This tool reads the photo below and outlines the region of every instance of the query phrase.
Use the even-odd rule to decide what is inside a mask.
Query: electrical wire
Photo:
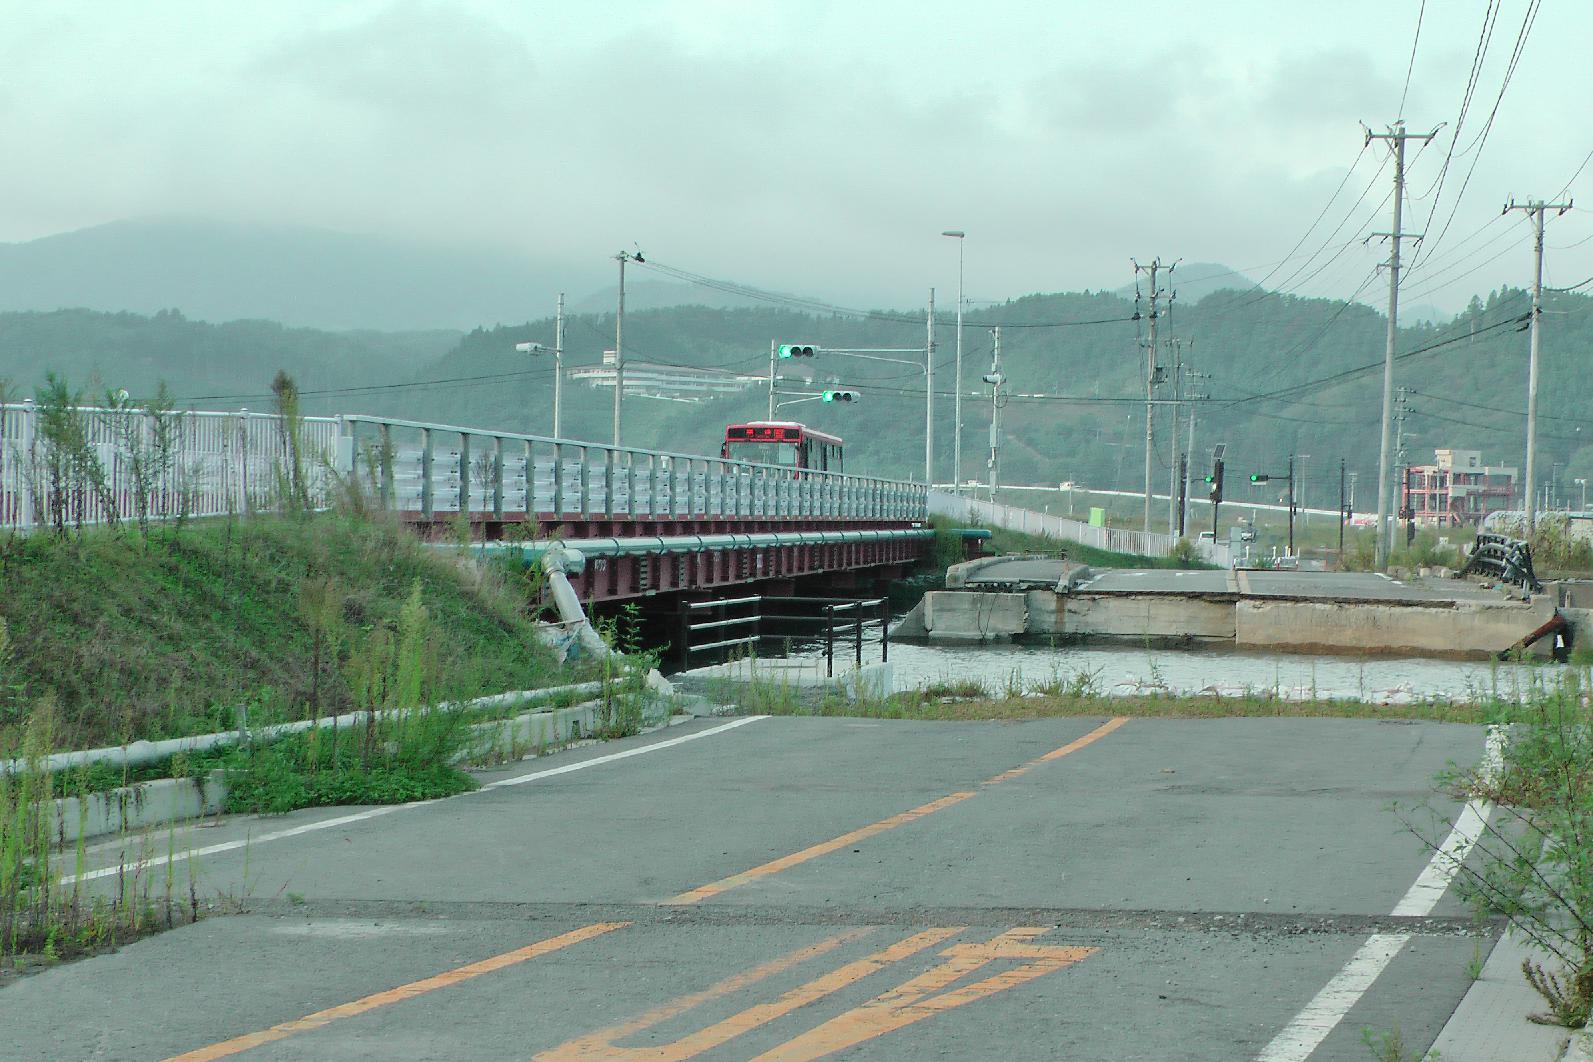
[[[1404,115],[1404,108],[1408,93],[1420,38],[1425,10],[1426,0],[1421,0],[1415,32],[1411,49],[1409,62],[1398,109],[1398,116],[1402,119]]]

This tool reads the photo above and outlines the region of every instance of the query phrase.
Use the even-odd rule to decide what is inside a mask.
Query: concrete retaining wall
[[[1233,601],[1154,595],[1137,596],[1119,594],[1095,596],[1086,594],[1063,597],[1060,633],[1080,637],[1119,637],[1232,641],[1236,638],[1235,608]]]
[[[1234,640],[1239,648],[1344,651],[1363,653],[1462,655],[1494,654],[1505,651],[1530,632],[1552,618],[1555,604],[1549,596],[1538,596],[1530,603],[1460,603],[1452,608],[1329,603],[1246,599],[1237,602]],[[1550,647],[1540,642],[1532,651],[1546,656]]]
[[[924,598],[923,622],[930,641],[971,642],[1007,640],[1025,633],[1027,629],[1026,595],[1022,593],[1001,593],[958,591],[930,591]]]

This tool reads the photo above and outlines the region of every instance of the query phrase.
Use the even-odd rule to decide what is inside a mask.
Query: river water
[[[1552,685],[1562,670],[1559,665],[1440,660],[1423,658],[1361,658],[1213,650],[1163,650],[1113,646],[1029,647],[1012,646],[936,646],[894,643],[888,648],[894,689],[900,691],[941,683],[978,679],[992,695],[1058,685],[1108,694],[1203,693],[1233,696],[1260,694],[1290,699],[1337,698],[1392,703],[1431,700],[1468,701],[1494,699],[1513,700],[1533,686]],[[809,660],[822,670],[823,647],[795,647],[788,660]],[[864,646],[864,664],[880,661],[877,632],[870,631]],[[853,666],[853,645],[836,645],[836,672]]]

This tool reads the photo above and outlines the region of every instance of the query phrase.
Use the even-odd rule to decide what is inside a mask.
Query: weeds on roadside
[[[1480,914],[1501,914],[1514,930],[1560,964],[1556,971],[1528,958],[1523,964],[1523,975],[1549,1006],[1546,1013],[1532,1016],[1534,1021],[1581,1029],[1593,1011],[1593,714],[1588,707],[1588,673],[1570,671],[1553,684],[1532,680],[1518,704],[1499,703],[1495,708],[1508,723],[1507,740],[1497,741],[1497,756],[1475,768],[1445,772],[1438,783],[1454,799],[1482,802],[1494,808],[1482,827],[1471,858],[1457,868],[1459,887]],[[1428,830],[1406,823],[1426,844],[1438,851],[1448,826],[1441,815]]]
[[[1372,1053],[1377,1062],[1440,1062],[1440,1053],[1434,1050],[1420,1056],[1413,1054],[1405,1045],[1399,1029],[1396,1025],[1394,1028],[1386,1032],[1374,1030],[1369,1027],[1362,1027],[1362,1042]]]
[[[44,759],[53,744],[54,707],[47,700],[33,708],[20,748],[0,748],[0,760],[16,755],[21,769],[0,772],[0,969],[25,961],[54,961],[126,941],[144,933],[199,919],[204,912],[190,873],[186,898],[176,889],[175,834],[168,832],[166,869],[158,895],[144,856],[123,857],[110,890],[94,891],[83,887],[86,852],[83,836],[86,805],[79,800],[77,840],[70,854],[71,875],[63,874],[62,864],[69,858],[53,848],[57,827],[57,797],[75,795],[62,777],[44,771]],[[123,839],[129,846],[140,839],[124,832]]]

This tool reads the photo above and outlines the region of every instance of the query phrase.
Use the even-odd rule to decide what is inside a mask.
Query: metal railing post
[[[889,640],[889,598],[880,598],[881,646],[881,662],[888,662]]]
[[[431,428],[421,428],[422,438],[420,476],[420,504],[422,518],[430,520],[434,513],[433,468],[433,434]]]
[[[379,426],[379,442],[380,452],[378,456],[379,468],[379,503],[382,509],[389,510],[396,508],[394,460],[395,454],[393,447],[391,425],[384,423]]]
[[[501,436],[494,436],[493,441],[493,451],[494,483],[492,497],[492,509],[494,518],[500,521],[504,518],[504,475],[503,440]]]
[[[469,433],[459,432],[460,446],[458,459],[459,483],[458,512],[463,516],[467,527],[471,511],[470,490],[471,466],[471,443]]]
[[[826,678],[833,678],[834,639],[834,605],[828,603],[825,607],[826,617]]]
[[[863,614],[862,607],[863,603],[860,599],[854,602],[853,616],[855,638],[854,642],[856,667],[860,669],[862,664],[863,646]]]

